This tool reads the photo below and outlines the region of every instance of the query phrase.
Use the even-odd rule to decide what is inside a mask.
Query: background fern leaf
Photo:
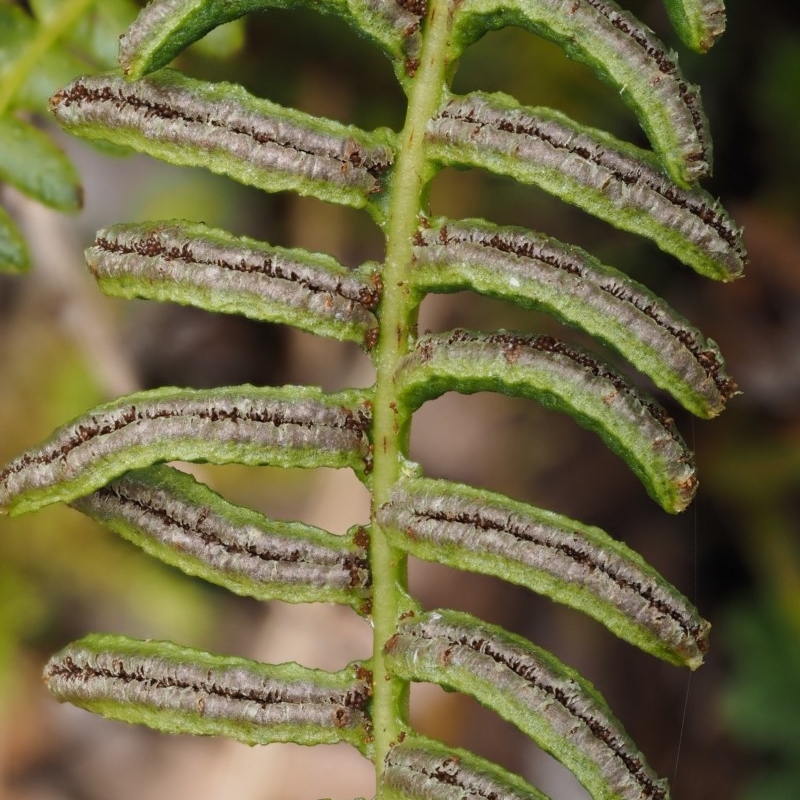
[[[95,4],[94,0],[38,0],[31,4],[31,14],[13,4],[0,4],[0,179],[23,194],[47,206],[66,212],[78,211],[82,203],[80,179],[73,165],[52,139],[28,120],[29,116],[47,114],[47,100],[57,88],[75,76],[100,66],[110,67],[116,55],[109,46],[108,33],[128,24],[136,15],[136,6],[128,0],[114,0]],[[0,208],[3,220],[0,226],[0,271],[18,271],[28,267],[28,255],[22,244],[22,236],[8,215]]]
[[[24,239],[11,218],[4,209],[0,206],[0,272],[18,272],[28,267],[28,252]]]

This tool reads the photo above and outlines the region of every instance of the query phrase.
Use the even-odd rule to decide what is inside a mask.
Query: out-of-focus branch
[[[56,310],[56,322],[75,343],[85,356],[87,365],[100,389],[110,397],[134,392],[139,386],[136,370],[121,344],[118,331],[108,305],[84,268],[81,254],[82,250],[72,223],[70,219],[37,203],[7,187],[3,196],[28,240],[34,267],[30,278],[35,284],[40,299]]]

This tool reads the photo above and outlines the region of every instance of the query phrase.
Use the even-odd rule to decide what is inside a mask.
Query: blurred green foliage
[[[776,196],[774,200],[797,208],[799,204],[796,187],[800,178],[800,150],[796,145],[800,140],[800,104],[796,100],[800,79],[800,40],[785,36],[774,42],[767,52],[762,69],[760,88],[755,97],[755,104],[759,111],[759,124],[764,127],[764,134],[768,146],[764,148],[762,168],[769,179]]]
[[[791,800],[797,796],[800,785],[800,640],[797,627],[779,605],[763,598],[755,598],[747,605],[740,605],[731,610],[724,626],[726,642],[733,656],[733,667],[726,694],[726,712],[736,733],[752,750],[760,754],[761,766],[753,780],[742,791],[741,800]]]

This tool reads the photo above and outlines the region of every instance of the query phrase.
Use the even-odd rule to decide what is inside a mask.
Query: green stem
[[[385,755],[408,725],[408,683],[389,674],[383,659],[383,647],[395,630],[405,597],[407,560],[404,554],[390,546],[374,520],[375,512],[388,498],[392,487],[399,478],[401,466],[408,449],[409,412],[396,405],[393,377],[397,361],[407,353],[415,334],[417,304],[409,287],[408,274],[412,259],[413,238],[418,225],[418,217],[431,171],[425,157],[424,132],[428,121],[437,111],[445,84],[447,42],[450,31],[449,0],[431,0],[424,30],[424,43],[418,70],[410,85],[407,116],[401,137],[393,180],[386,235],[387,244],[379,338],[376,359],[377,372],[373,416],[374,431],[373,490],[373,533],[371,547],[371,561],[373,573],[374,673],[373,715],[374,733],[374,754],[379,788]]]
[[[4,75],[0,90],[0,117],[7,111],[24,82],[43,57],[54,45],[57,41],[65,35],[96,0],[66,0],[48,20],[38,26],[37,34],[22,51],[9,71]]]

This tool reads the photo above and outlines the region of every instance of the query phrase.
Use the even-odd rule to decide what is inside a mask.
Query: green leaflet
[[[723,410],[726,400],[737,392],[737,386],[726,373],[724,361],[715,343],[704,336],[651,291],[613,268],[604,266],[586,252],[524,229],[494,226],[479,220],[451,221],[440,219],[424,220],[415,241],[412,283],[422,295],[429,292],[452,292],[466,289],[544,311],[590,334],[618,352],[694,414],[706,418],[715,416]]]
[[[476,92],[463,97],[451,97],[428,126],[429,156],[444,165],[480,167],[536,186],[622,229],[647,237],[664,250],[707,277],[728,281],[740,276],[747,261],[739,230],[719,204],[701,189],[684,190],[664,177],[651,155],[604,132],[580,126],[558,112],[540,108],[525,108],[510,96]]]
[[[23,271],[29,267],[29,258],[27,248],[24,240],[16,225],[2,206],[0,206],[0,273],[5,272],[13,273]]]
[[[592,685],[554,657],[522,638],[458,612],[438,610],[400,621],[396,635],[387,643],[385,652],[392,670],[406,680],[430,682],[470,695],[512,723],[572,771],[595,800],[667,800],[669,794],[666,782],[657,777]]]
[[[706,52],[711,48],[719,36],[724,32],[726,24],[726,14],[723,0],[663,0],[672,23],[686,45],[699,52]]]
[[[142,9],[134,22],[120,39],[119,62],[126,74],[133,78],[139,78],[166,65],[187,47],[217,27],[251,13],[273,8],[286,8],[303,4],[293,0],[163,0],[149,3]],[[333,10],[343,5],[342,0],[320,0],[319,5],[329,10]]]
[[[709,624],[699,616],[695,608],[636,553],[598,528],[479,489],[439,480],[402,480],[392,492],[390,501],[378,512],[378,521],[393,545],[421,559],[479,573],[493,575],[521,585],[581,611],[607,626],[615,635],[664,660],[694,669],[701,665],[707,646]]]
[[[225,83],[211,84],[190,79],[172,70],[164,70],[132,84],[116,73],[78,79],[51,98],[52,112],[64,127],[76,134],[91,139],[101,139],[128,146],[173,164],[194,166],[200,163],[213,172],[270,192],[291,190],[330,202],[361,208],[368,205],[377,214],[371,198],[383,190],[384,175],[392,164],[394,136],[388,130],[366,133],[354,127],[324,120],[253,97],[240,86]]]
[[[90,0],[90,12],[82,14],[68,32],[67,38],[71,47],[89,56],[98,68],[109,69],[116,64],[119,48],[119,32],[123,30],[134,20],[139,9],[133,0]],[[31,0],[30,5],[33,12],[40,21],[46,24],[59,17],[63,10],[64,0]]]
[[[547,407],[566,412],[582,425],[596,432],[612,450],[620,455],[642,482],[650,495],[666,510],[672,513],[682,511],[691,500],[697,484],[692,456],[665,410],[635,389],[622,377],[585,352],[548,337],[504,332],[485,334],[456,330],[448,333],[421,337],[414,350],[399,362],[396,373],[396,385],[402,402],[413,409],[449,391],[464,393],[491,391],[534,399]]]
[[[376,274],[360,276],[347,269],[329,256],[296,249],[277,248],[245,237],[240,237],[197,223],[174,221],[117,225],[98,232],[93,246],[85,252],[87,265],[106,294],[125,298],[141,297],[190,305],[212,311],[243,315],[258,320],[287,324],[324,336],[354,341],[367,347],[377,334],[377,321],[373,312],[379,301],[380,287]]]
[[[449,748],[436,741],[418,736],[407,736],[402,742],[391,749],[386,759],[380,794],[381,800],[462,800],[466,797],[499,800],[549,800],[546,796],[516,776],[465,750]]]
[[[458,9],[454,39],[457,54],[489,28],[517,25],[553,41],[562,47],[569,56],[584,63],[618,90],[622,99],[634,109],[642,126],[674,181],[685,187],[710,173],[712,156],[706,118],[700,102],[698,89],[687,82],[680,72],[674,57],[652,31],[611,0],[463,0]]]
[[[337,15],[376,44],[395,61],[398,79],[403,83],[415,70],[421,42],[419,17],[403,6],[413,5],[392,0],[158,0],[147,5],[122,38],[120,44],[120,64],[128,75],[137,78],[165,66],[183,50],[218,26],[248,14],[272,8],[312,7],[319,12]]]
[[[369,596],[370,574],[366,552],[367,534],[359,527],[345,536],[334,535],[302,523],[271,520],[256,512],[230,503],[191,476],[166,466],[155,466],[147,469],[131,471],[99,490],[72,503],[73,507],[106,526],[162,561],[238,594],[265,600],[279,599],[288,602],[333,602],[347,604],[359,610],[365,608]]]
[[[29,123],[11,116],[0,117],[0,179],[16,187],[20,191],[46,205],[64,211],[73,211],[81,208],[82,194],[79,176],[65,154],[55,145],[49,137]]]
[[[162,388],[133,394],[98,407],[57,430],[46,443],[17,457],[0,472],[0,508],[18,514],[55,502],[69,502],[94,491],[125,472],[164,461],[177,460],[289,467],[350,467],[362,475],[368,470],[371,457],[367,433],[370,418],[364,393],[354,390],[328,395],[312,387],[265,388],[244,386],[210,390],[185,390]]]
[[[65,48],[53,43],[43,52],[37,52],[35,61],[26,64],[26,53],[29,47],[35,46],[37,37],[41,32],[40,27],[30,16],[15,5],[0,2],[0,112],[15,108],[47,113],[48,98],[61,86],[88,68],[86,62],[73,55]]]
[[[115,720],[144,724],[163,732],[226,736],[250,745],[289,741],[307,745],[346,742],[364,751],[367,746],[369,725],[365,709],[370,695],[368,669],[357,663],[335,673],[309,669],[296,664],[266,665],[240,658],[218,656],[165,642],[139,641],[119,636],[91,635],[69,645],[48,662],[44,674],[46,685],[57,698]]]

